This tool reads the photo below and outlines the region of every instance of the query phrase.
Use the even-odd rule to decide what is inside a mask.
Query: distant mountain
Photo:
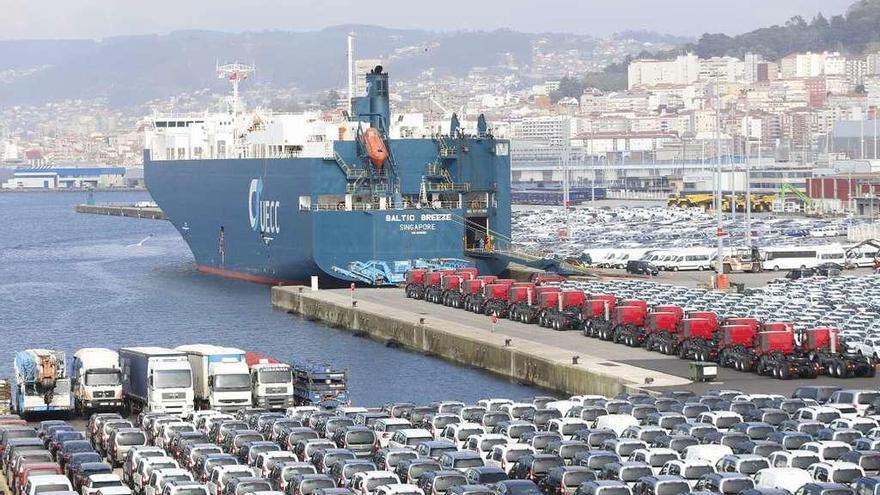
[[[850,7],[844,15],[837,15],[827,19],[820,13],[808,22],[801,16],[792,17],[785,25],[767,27],[732,37],[724,34],[705,34],[695,43],[685,45],[682,50],[693,52],[702,57],[722,56],[727,55],[742,57],[747,52],[758,53],[772,59],[777,59],[796,52],[817,51],[838,51],[852,53],[862,53],[874,43],[880,43],[880,0],[859,0]]]
[[[452,75],[463,74],[475,66],[493,67],[505,60],[521,65],[531,60],[533,43],[540,39],[545,41],[541,48],[547,50],[575,48],[589,52],[597,45],[591,36],[560,34],[527,34],[508,30],[484,31],[437,32],[395,29],[358,25],[344,25],[311,32],[272,31],[239,33],[203,31],[184,31],[161,35],[113,37],[102,40],[18,41],[0,41],[0,72],[8,82],[0,85],[0,105],[43,102],[71,98],[107,98],[112,105],[128,105],[205,88],[224,90],[215,73],[215,63],[235,60],[257,65],[256,81],[278,87],[296,87],[307,91],[342,86],[346,80],[345,61],[346,33],[357,32],[356,58],[384,58],[397,78],[409,77],[430,68]]]

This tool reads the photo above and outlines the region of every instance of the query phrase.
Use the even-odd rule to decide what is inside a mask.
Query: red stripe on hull
[[[306,283],[299,281],[287,280],[235,271],[214,267],[198,265],[196,270],[202,273],[240,280],[265,285],[303,285]]]

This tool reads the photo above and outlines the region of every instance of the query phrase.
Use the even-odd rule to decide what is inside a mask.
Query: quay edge
[[[152,207],[122,206],[116,205],[98,205],[80,204],[76,206],[77,213],[82,213],[111,216],[139,218],[157,220],[168,220],[160,208]]]
[[[272,288],[271,299],[274,308],[297,314],[351,332],[368,336],[376,340],[494,373],[519,382],[572,395],[583,394],[597,394],[611,396],[626,392],[641,391],[646,377],[650,376],[654,382],[650,386],[686,386],[690,381],[678,377],[619,363],[608,366],[607,360],[597,356],[587,356],[547,344],[514,338],[510,346],[505,346],[506,335],[492,332],[488,329],[443,319],[437,316],[395,306],[360,300],[352,308],[349,290],[313,290],[300,286],[277,286]],[[388,297],[403,297],[402,291],[395,289],[365,289],[386,291]],[[578,355],[578,365],[572,364],[572,357]]]

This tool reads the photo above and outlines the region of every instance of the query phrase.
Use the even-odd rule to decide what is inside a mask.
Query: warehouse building
[[[106,188],[125,187],[125,167],[69,167],[62,168],[48,167],[46,168],[21,168],[14,171],[12,177],[2,183],[2,189],[27,189],[36,190]]]

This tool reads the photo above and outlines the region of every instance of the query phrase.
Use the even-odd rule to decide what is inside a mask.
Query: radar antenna
[[[232,91],[231,100],[229,101],[230,113],[237,116],[241,110],[239,92],[239,85],[241,81],[246,80],[249,76],[255,72],[255,67],[251,65],[247,65],[236,62],[216,66],[218,79],[226,79],[231,83]]]

